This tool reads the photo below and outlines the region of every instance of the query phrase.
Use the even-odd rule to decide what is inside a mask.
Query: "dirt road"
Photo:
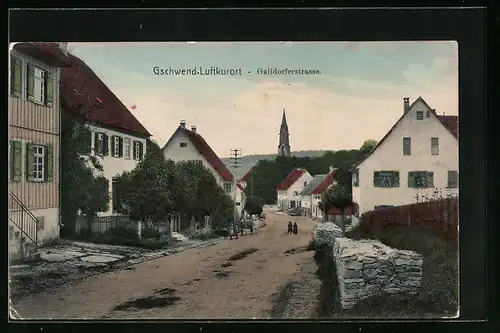
[[[191,249],[177,254],[146,262],[121,270],[100,275],[64,288],[50,294],[29,296],[12,305],[23,318],[58,319],[108,318],[153,319],[254,318],[269,318],[276,294],[290,281],[295,279],[301,268],[300,262],[312,256],[312,252],[292,253],[286,251],[307,245],[311,238],[314,222],[300,217],[291,217],[268,212],[266,219],[266,227],[252,235],[233,240],[225,240],[214,246],[202,249]],[[289,220],[296,221],[299,226],[299,235],[286,235],[286,226]]]

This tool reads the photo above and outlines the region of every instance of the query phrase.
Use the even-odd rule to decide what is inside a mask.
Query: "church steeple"
[[[285,109],[283,109],[282,121],[281,124],[279,136],[278,155],[283,156],[287,156],[288,158],[291,154],[290,146],[289,141],[289,134],[288,127],[286,119]]]

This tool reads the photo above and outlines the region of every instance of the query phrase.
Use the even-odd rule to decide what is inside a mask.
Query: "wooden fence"
[[[434,200],[406,205],[370,211],[361,215],[360,227],[366,230],[405,228],[413,230],[432,231],[440,234],[451,240],[457,241],[459,226],[459,201],[457,197],[444,199]]]

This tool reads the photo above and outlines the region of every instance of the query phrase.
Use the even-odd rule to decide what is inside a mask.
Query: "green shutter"
[[[12,141],[11,142],[11,168],[10,173],[11,171],[10,180],[16,182],[21,181],[22,175],[22,141],[14,140]]]
[[[123,157],[123,139],[122,137],[118,137],[119,143],[119,156],[117,157]]]
[[[379,187],[380,185],[380,173],[379,171],[375,171],[373,175],[374,175],[373,177],[373,181],[374,187]]]
[[[46,71],[45,76],[45,103],[48,107],[53,105],[53,100],[54,80],[52,74]]]
[[[410,188],[414,188],[415,186],[414,172],[408,172],[408,187]]]
[[[19,97],[21,96],[22,84],[22,63],[20,59],[16,57],[11,56],[11,94],[14,96]]]
[[[30,64],[28,62],[27,71],[27,97],[29,100],[33,100],[34,96],[34,88],[35,90],[34,83],[34,75],[35,75],[34,71],[34,67]]]
[[[434,187],[433,176],[433,172],[427,172],[426,182],[426,186],[427,188],[431,188]]]
[[[54,158],[53,149],[52,145],[48,144],[50,145],[45,146],[45,151],[46,149],[45,156],[45,166],[44,164],[45,177],[44,177],[46,182],[52,182],[54,177]]]
[[[108,137],[105,133],[101,133],[103,134],[103,156],[107,156],[109,153],[109,148],[108,141],[109,141]]]
[[[400,182],[399,171],[393,171],[392,176],[393,186],[391,187],[399,187]]]
[[[92,144],[93,132],[87,129],[85,129],[85,137],[84,135],[85,144],[84,153],[86,154],[90,154],[92,150]],[[94,145],[94,150],[95,148],[95,143]]]
[[[132,140],[131,142],[132,148],[132,159],[134,159],[135,161],[136,157],[136,141]]]
[[[139,160],[142,160],[143,158],[143,154],[144,150],[143,143],[141,142],[139,142]]]
[[[34,155],[35,151],[33,143],[27,143],[26,146],[26,177],[27,181],[33,181],[34,179]]]

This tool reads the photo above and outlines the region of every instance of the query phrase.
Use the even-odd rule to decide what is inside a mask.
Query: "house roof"
[[[225,181],[233,181],[233,175],[222,161],[218,156],[212,149],[201,135],[190,130],[180,125],[171,137],[163,147],[162,150],[166,148],[176,134],[180,133],[184,133],[198,151]]]
[[[61,96],[67,106],[77,111],[77,115],[103,126],[107,126],[150,137],[151,135],[147,130],[135,117],[110,89],[106,85],[84,61],[73,55],[69,54],[69,60],[72,66],[62,70],[61,77]]]
[[[449,132],[453,135],[458,139],[458,116],[442,116],[436,115],[437,118]],[[390,129],[385,135],[377,144],[372,151],[356,163],[350,167],[351,170],[355,168],[375,152],[380,145],[387,139],[398,124],[404,117],[407,113],[403,113],[403,114]],[[435,114],[435,110],[430,107],[424,99],[420,96],[410,105],[409,110],[419,101],[423,103],[429,109]]]
[[[327,176],[327,174],[318,174],[320,175],[315,175],[311,181],[309,183],[300,193],[301,196],[307,196],[311,195],[316,188],[324,181]]]
[[[323,180],[312,192],[312,194],[321,194],[334,182],[336,173],[334,169],[333,171],[328,174]]]
[[[18,43],[13,46],[13,49],[17,51],[28,55],[49,65],[53,67],[66,67],[70,66],[69,58],[67,54],[60,49],[57,43],[24,42],[26,43]]]
[[[290,187],[292,185],[304,174],[308,171],[304,169],[293,169],[288,175],[282,182],[278,184],[277,189],[278,190],[288,190]]]
[[[242,181],[248,181],[248,180],[250,177],[252,173],[252,169],[254,168],[252,168],[239,180]]]
[[[244,193],[245,192],[245,188],[239,183],[236,184],[240,190]]]

